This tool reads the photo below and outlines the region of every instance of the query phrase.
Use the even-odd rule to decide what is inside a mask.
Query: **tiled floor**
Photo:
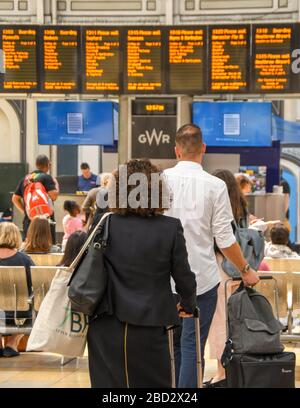
[[[87,357],[76,360],[70,362],[64,366],[61,366],[61,357],[55,354],[39,353],[22,353],[20,357],[8,359],[4,358],[0,358],[0,388],[24,388],[28,387],[39,388],[90,388],[90,383],[88,373]]]
[[[60,365],[61,361],[61,357],[55,354],[39,353],[23,353],[20,357],[8,359],[6,358],[0,358],[0,388],[90,388],[87,357],[82,358],[70,362],[64,366]],[[285,351],[295,351],[297,355],[297,365],[296,386],[300,389],[300,343],[297,347],[287,347]],[[217,361],[206,359],[206,371],[205,375],[206,379],[210,379],[214,374]]]

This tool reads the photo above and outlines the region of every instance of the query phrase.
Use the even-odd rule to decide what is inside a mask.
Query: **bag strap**
[[[68,271],[72,274],[76,267],[79,263],[83,255],[90,244],[93,240],[96,234],[99,229],[105,222],[107,217],[109,217],[112,213],[113,212],[108,212],[103,215],[98,223],[90,235],[78,254],[72,263],[68,268]],[[106,224],[103,237],[103,241],[107,243],[108,237],[108,224],[110,223],[106,223]]]
[[[226,327],[227,341],[231,341],[232,334],[231,331],[229,319],[228,310],[228,303],[229,299],[227,299],[227,289],[225,292],[226,297],[225,300],[226,322]],[[245,289],[244,283],[242,280],[239,286],[234,292],[235,293],[240,292]],[[237,313],[238,318],[240,318],[241,312],[241,303],[243,302],[240,302]]]
[[[103,236],[101,242],[102,240],[102,246],[105,247],[106,247],[108,242],[109,232],[110,217],[107,217],[107,219],[104,226],[104,231]]]
[[[226,368],[232,359],[233,357],[232,343],[233,344],[231,339],[230,338],[226,341],[225,346],[223,353],[221,357],[221,363],[224,369],[225,368]]]
[[[231,224],[233,229],[234,235],[236,232],[237,230],[238,232],[239,226],[236,221],[234,217],[233,216],[233,221],[232,219]]]
[[[33,173],[28,173],[25,177],[24,181],[25,185],[26,186],[30,184],[32,184],[36,182],[39,182],[39,175],[42,173],[38,173],[32,172]],[[33,177],[35,174],[35,179],[33,179]]]

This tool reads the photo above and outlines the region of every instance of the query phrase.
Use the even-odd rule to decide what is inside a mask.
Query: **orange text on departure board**
[[[77,39],[77,30],[71,29],[45,29],[43,37],[44,43],[44,61],[45,79],[44,86],[45,90],[61,90],[70,91],[76,88],[76,84],[77,68],[76,64],[78,40]]]
[[[132,29],[127,31],[127,74],[128,82],[127,86],[129,91],[153,91],[158,90],[162,87],[161,78],[161,29]]]
[[[168,48],[169,70],[169,86],[171,91],[188,92],[192,92],[196,91],[203,92],[205,85],[204,73],[205,45],[206,30],[202,28],[194,28],[188,27],[186,28],[177,28],[171,29],[168,33]]]
[[[202,59],[195,55],[197,47],[204,47],[204,29],[194,30],[183,30],[171,29],[169,36],[169,64],[198,64],[202,62]]]
[[[5,69],[6,71],[3,86],[5,90],[20,90],[29,91],[37,87],[36,56],[36,29],[32,28],[3,28],[2,33],[2,46],[5,56]]]
[[[248,34],[247,28],[243,27],[233,27],[231,28],[218,28],[212,29],[211,40],[211,89],[214,91],[236,91],[246,89],[247,85],[247,70]]]
[[[115,29],[110,30],[106,29],[88,29],[85,33],[85,50],[86,72],[85,72],[87,80],[86,81],[85,87],[87,91],[116,91],[120,90],[119,81],[120,70],[119,65],[119,49],[120,45],[119,40],[119,30]]]
[[[148,112],[159,111],[161,112],[165,110],[165,105],[157,104],[149,104],[145,106],[146,111]]]
[[[255,31],[255,48],[256,52],[254,57],[255,79],[255,86],[256,90],[268,91],[279,90],[286,90],[289,86],[289,74],[291,63],[291,54],[290,54],[292,34],[292,27],[257,27]]]

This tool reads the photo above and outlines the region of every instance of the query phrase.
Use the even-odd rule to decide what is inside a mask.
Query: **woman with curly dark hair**
[[[148,160],[132,160],[115,172],[109,186],[109,205],[112,212],[109,227],[109,237],[105,258],[109,279],[106,298],[99,306],[95,318],[90,322],[88,332],[89,366],[92,387],[100,388],[123,387],[171,387],[171,369],[167,327],[179,324],[178,309],[182,318],[194,312],[196,284],[194,275],[189,266],[182,226],[180,220],[162,215],[165,208],[164,201],[167,189],[157,167]],[[171,277],[175,280],[176,291],[180,296],[180,303],[177,307],[171,290]]]

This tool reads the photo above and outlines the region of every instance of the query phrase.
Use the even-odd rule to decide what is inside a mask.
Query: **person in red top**
[[[35,180],[43,184],[45,188],[50,199],[55,202],[58,196],[59,192],[59,187],[56,179],[48,174],[50,167],[50,162],[49,158],[45,155],[39,155],[36,159],[36,169],[33,173],[35,174]],[[12,202],[21,213],[24,214],[23,225],[23,239],[26,239],[28,229],[31,222],[25,210],[24,199],[24,192],[25,188],[24,183],[25,177],[20,180],[20,181],[15,191],[12,198]],[[54,244],[56,242],[55,231],[55,225],[54,222],[51,226],[52,240]],[[54,214],[50,217],[55,222]]]

